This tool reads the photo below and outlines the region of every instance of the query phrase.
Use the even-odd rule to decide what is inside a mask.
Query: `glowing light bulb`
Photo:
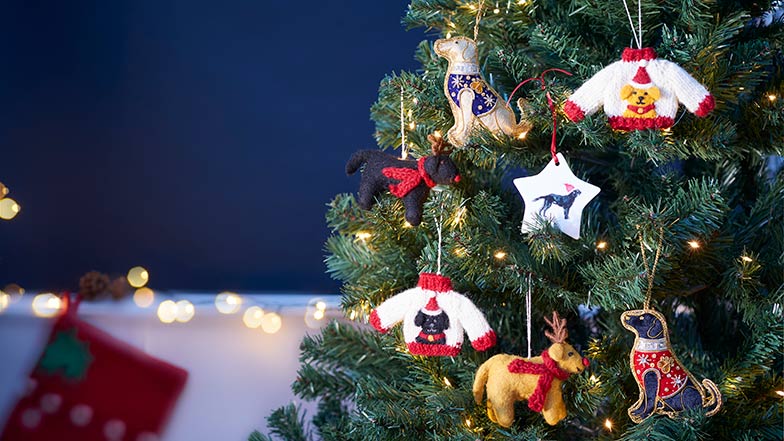
[[[413,121],[411,121],[408,126],[410,130],[414,130],[416,127],[416,123]]]
[[[273,334],[277,332],[281,329],[282,325],[282,320],[280,316],[275,312],[264,314],[261,320],[261,327],[263,331],[269,334]]]
[[[365,242],[372,237],[371,233],[367,231],[359,231],[355,233],[355,235],[356,239],[360,241]]]
[[[446,39],[450,39],[452,34],[450,33],[452,32],[447,32],[446,37]]]
[[[689,246],[693,249],[698,249],[701,247],[700,243],[696,240],[691,240],[687,242]]]
[[[10,302],[10,295],[9,295],[4,292],[0,291],[0,313],[2,313],[9,306]]]
[[[0,184],[0,199],[1,199],[6,196],[9,192],[9,190],[1,181]]]
[[[522,140],[526,139],[527,135],[527,132],[521,132],[518,136],[517,138],[520,140]]]
[[[349,319],[352,320],[354,320],[356,317],[356,311],[352,310],[349,315]]]
[[[610,419],[606,419],[604,423],[605,428],[609,431],[612,431],[613,424],[611,420]]]
[[[59,297],[52,293],[43,293],[34,297],[32,304],[33,313],[37,316],[47,318],[56,316],[62,308],[62,302]]]
[[[521,5],[525,5],[527,0],[518,0],[517,4],[523,6]]]
[[[167,324],[172,323],[176,320],[177,316],[178,309],[177,305],[174,301],[170,300],[165,300],[159,304],[157,311],[157,315],[160,321]]]
[[[766,97],[772,102],[774,102],[777,98],[777,96],[773,94],[770,94]]]
[[[459,257],[463,257],[467,255],[467,253],[466,249],[461,247],[458,247],[454,249],[454,254]]]
[[[262,320],[264,313],[263,309],[257,306],[252,306],[247,309],[243,315],[243,322],[246,327],[253,329],[257,328],[261,326]]]
[[[472,421],[468,418],[465,419],[465,424],[467,428],[471,428],[472,424]]]
[[[494,255],[495,258],[499,260],[501,260],[505,258],[507,254],[507,253],[501,250],[498,250]]]
[[[14,218],[21,210],[21,208],[16,201],[10,198],[4,198],[0,200],[0,218],[6,220],[10,220]]]
[[[152,305],[154,301],[154,292],[150,288],[144,287],[136,290],[133,296],[133,300],[136,305],[142,308],[146,308]]]
[[[746,89],[743,87],[739,87],[738,90],[743,91]]]
[[[149,272],[144,268],[140,266],[132,267],[128,272],[127,277],[128,282],[131,286],[135,288],[139,288],[143,287],[148,283],[149,279]]]
[[[317,301],[315,305],[315,307],[319,310],[325,310],[327,305],[326,304],[324,301]]]
[[[243,302],[242,298],[238,295],[234,293],[230,292],[222,292],[216,296],[215,300],[215,304],[216,308],[220,313],[227,314],[234,314],[240,310]]]
[[[195,313],[195,307],[190,301],[186,300],[181,300],[175,303],[177,308],[175,320],[179,322],[184,323],[190,321],[194,317]]]
[[[443,377],[444,382],[447,387],[452,387],[452,385],[450,381],[447,377]]]
[[[600,250],[603,250],[607,248],[608,243],[604,241],[600,241],[596,244],[596,248]]]
[[[407,221],[404,221],[403,226],[405,228],[410,228],[414,227]]]
[[[321,320],[325,317],[325,313],[324,310],[316,310],[313,314],[313,318],[316,320]]]
[[[599,378],[595,375],[592,374],[589,379],[590,382],[595,384],[599,383]]]
[[[496,14],[498,14],[500,11],[500,9],[498,8],[496,8],[492,11]]]
[[[753,262],[753,259],[751,257],[743,255],[739,258],[744,262],[748,263]]]
[[[454,217],[453,225],[455,226],[459,225],[465,215],[467,211],[466,207],[459,207],[456,211]]]
[[[470,4],[469,7],[472,11],[475,11],[476,10],[476,6],[472,4]]]
[[[778,390],[777,389],[776,394],[782,397],[784,397],[784,390]]]

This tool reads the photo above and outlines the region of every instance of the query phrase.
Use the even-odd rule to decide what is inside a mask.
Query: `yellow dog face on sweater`
[[[648,118],[652,118],[656,117],[654,102],[660,98],[661,93],[658,87],[652,86],[644,89],[635,87],[629,84],[623,86],[620,92],[620,98],[628,103],[627,107],[623,115],[625,117]]]

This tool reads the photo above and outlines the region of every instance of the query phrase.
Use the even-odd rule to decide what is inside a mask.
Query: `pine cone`
[[[79,285],[79,295],[86,300],[97,300],[108,290],[110,278],[107,275],[96,271],[90,271],[80,278]]]
[[[118,277],[112,281],[108,289],[113,299],[118,300],[123,298],[130,294],[131,289],[125,277]]]

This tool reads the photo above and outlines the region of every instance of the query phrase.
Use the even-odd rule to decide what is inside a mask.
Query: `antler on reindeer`
[[[427,138],[431,145],[431,149],[434,155],[443,154],[449,155],[451,153],[451,149],[447,149],[450,145],[446,140],[441,134],[441,133],[437,131],[428,135]]]
[[[543,318],[552,329],[553,333],[545,330],[545,336],[553,343],[564,343],[568,337],[568,331],[566,328],[566,319],[560,318],[557,312],[553,311],[552,321],[545,317]]]

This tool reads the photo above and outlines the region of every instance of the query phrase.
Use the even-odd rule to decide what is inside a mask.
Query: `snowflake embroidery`
[[[648,354],[640,354],[638,357],[638,363],[643,365],[648,364],[650,360],[649,359]]]
[[[681,387],[684,383],[685,381],[685,377],[683,376],[676,376],[673,378],[673,382],[677,387]]]
[[[452,77],[452,87],[459,89],[463,88],[464,86],[463,80],[461,75],[456,75]]]
[[[495,97],[489,94],[483,94],[482,97],[484,101],[485,106],[490,107],[492,107],[495,103],[496,102]]]

